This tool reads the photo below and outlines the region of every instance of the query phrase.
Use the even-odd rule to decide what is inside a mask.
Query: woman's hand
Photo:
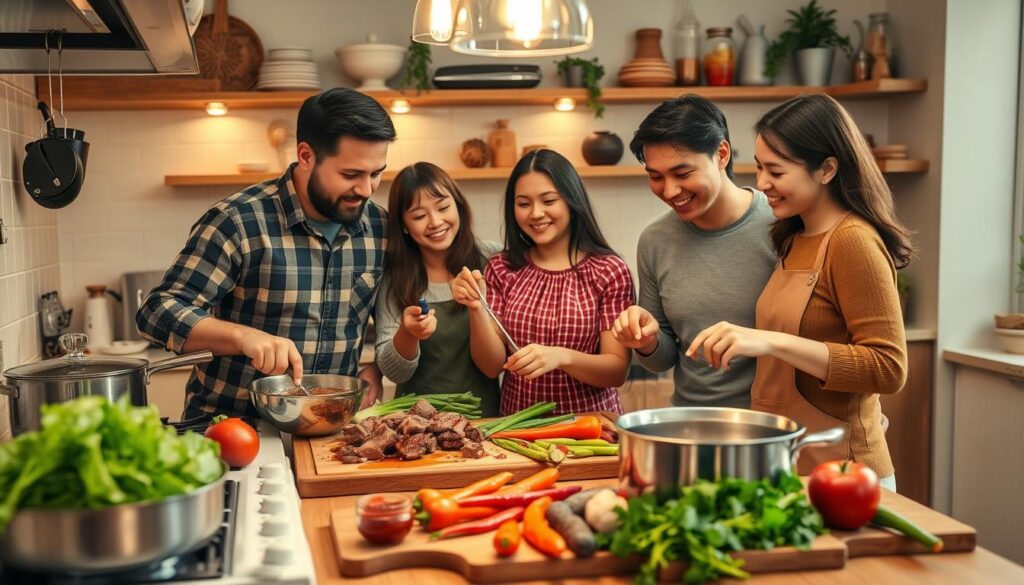
[[[639,350],[643,355],[651,355],[657,348],[660,325],[652,314],[642,307],[634,305],[624,310],[613,324],[611,331],[615,340],[627,348]]]
[[[773,342],[778,333],[739,326],[723,321],[705,329],[699,333],[684,354],[694,360],[699,358],[698,354],[702,349],[704,358],[712,367],[728,370],[730,361],[738,356],[755,357],[770,355],[773,349]]]
[[[508,358],[503,368],[509,372],[529,380],[535,379],[549,372],[563,367],[569,363],[569,352],[564,348],[531,344],[522,348]]]
[[[409,335],[417,340],[422,341],[430,338],[435,331],[437,326],[437,320],[433,308],[424,316],[422,310],[419,306],[409,306],[403,312],[400,327]]]
[[[476,311],[482,308],[480,300],[486,293],[486,287],[484,278],[479,270],[470,270],[467,266],[463,268],[451,283],[453,295],[453,299],[457,302],[467,307],[471,310]]]

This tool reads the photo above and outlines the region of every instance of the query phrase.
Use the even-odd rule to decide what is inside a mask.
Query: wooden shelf
[[[258,173],[187,175],[168,175],[164,177],[164,184],[168,186],[241,186],[255,184],[281,176],[279,172]],[[638,165],[612,165],[608,166],[581,166],[576,168],[582,178],[613,178],[646,177],[645,169]],[[445,169],[454,180],[507,180],[512,168],[486,168],[461,168]],[[923,173],[929,169],[929,160],[878,160],[881,170],[886,173]],[[757,171],[754,163],[738,163],[733,167],[736,175],[752,175]],[[390,182],[398,171],[391,170],[383,173],[383,182]]]
[[[823,93],[842,99],[877,98],[893,95],[927,91],[927,81],[910,79],[884,79],[824,87],[790,86],[747,87],[666,87],[642,88],[612,87],[602,88],[602,101],[606,104],[631,103],[657,103],[688,93],[697,94],[717,102],[740,102],[781,101],[797,95],[812,93]],[[121,110],[204,109],[208,102],[222,102],[230,109],[281,108],[297,109],[306,98],[317,93],[312,91],[183,93],[107,92],[92,91],[66,94],[65,110]],[[544,87],[531,89],[452,90],[433,90],[419,94],[394,91],[367,92],[383,105],[388,106],[395,99],[407,99],[413,107],[485,106],[494,105],[552,105],[558,97],[573,97],[581,107],[587,97],[585,89]],[[45,83],[45,78],[37,78],[37,86]],[[46,96],[48,92],[40,90],[37,95]]]

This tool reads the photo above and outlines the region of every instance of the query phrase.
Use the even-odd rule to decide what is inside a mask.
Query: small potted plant
[[[995,331],[1001,345],[1009,353],[1024,354],[1024,313],[995,314]],[[1020,280],[1015,290],[1020,296],[1024,291],[1024,258],[1018,262],[1018,273]],[[1024,233],[1018,237],[1019,243],[1024,247]]]
[[[428,44],[411,41],[408,51],[402,81],[403,90],[410,87],[415,87],[417,94],[430,89],[430,82],[429,67],[432,62],[432,58],[430,45]]]
[[[594,113],[596,118],[602,118],[605,106],[599,101],[602,93],[598,84],[605,74],[605,70],[596,57],[590,60],[573,57],[566,57],[560,61],[556,62],[558,72],[562,77],[566,87],[584,87],[588,90],[586,104]]]
[[[817,4],[817,0],[811,2],[795,11],[787,10],[790,17],[785,20],[789,27],[769,46],[766,57],[765,75],[773,79],[777,76],[781,65],[790,53],[794,53],[798,81],[801,85],[812,86],[828,86],[836,47],[841,48],[849,55],[853,52],[849,37],[839,35],[836,28],[835,9],[824,10]]]

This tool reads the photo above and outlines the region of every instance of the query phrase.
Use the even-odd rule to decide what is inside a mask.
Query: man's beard
[[[307,185],[307,193],[311,203],[318,213],[334,223],[354,223],[360,219],[368,199],[358,198],[363,200],[358,208],[350,210],[342,207],[342,201],[347,198],[356,196],[343,196],[336,199],[331,198],[319,182],[317,168],[314,168]]]

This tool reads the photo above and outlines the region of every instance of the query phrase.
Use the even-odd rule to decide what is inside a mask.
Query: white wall
[[[0,219],[6,228],[1,228],[8,241],[0,246],[0,342],[4,346],[0,358],[0,371],[38,359],[41,353],[37,301],[41,293],[58,289],[57,212],[40,207],[29,198],[21,183],[21,168],[27,143],[38,138],[41,119],[36,106],[32,76],[0,76]],[[0,396],[0,441],[10,437],[7,399]]]
[[[1011,257],[1016,241],[1013,232],[1013,196],[1016,146],[1018,82],[1021,28],[1021,8],[1019,0],[991,0],[980,11],[978,3],[968,0],[947,0],[942,149],[943,166],[940,205],[937,310],[939,348],[994,346],[992,314],[1009,310],[1011,297]],[[985,432],[977,428],[953,428],[953,368],[939,360],[936,372],[934,447],[934,503],[942,509],[950,509],[953,433]]]
[[[230,188],[168,188],[163,185],[164,174],[231,173],[242,160],[278,161],[266,139],[268,122],[281,118],[294,128],[294,109],[233,111],[223,118],[212,118],[199,111],[111,112],[73,112],[73,125],[85,129],[93,146],[85,188],[79,201],[60,212],[62,273],[62,296],[79,310],[84,304],[86,284],[97,283],[115,286],[124,271],[166,268],[186,237],[190,226],[209,205],[234,191]],[[471,137],[485,137],[496,118],[510,118],[520,146],[543,142],[581,164],[580,145],[587,132],[611,128],[627,142],[638,124],[655,105],[609,105],[602,121],[581,106],[573,113],[560,113],[547,106],[440,108],[416,108],[411,114],[394,116],[399,137],[388,159],[392,169],[423,159],[448,167],[461,167],[457,157],[459,143]],[[231,3],[232,13],[250,24],[260,35],[265,48],[300,45],[314,48],[327,87],[338,80],[332,52],[337,46],[360,41],[365,33],[376,30],[381,42],[404,43],[411,25],[413,0],[385,0],[381,2],[306,0],[299,15],[293,5],[265,0]],[[604,85],[616,85],[616,70],[632,57],[634,30],[643,27],[659,27],[670,31],[681,14],[676,3],[667,0],[635,2],[591,0],[596,27],[596,48],[583,56],[598,56],[607,69]],[[663,210],[642,178],[589,180],[587,184],[603,227],[613,246],[634,265],[636,240],[644,225]],[[732,24],[738,14],[745,13],[756,23],[767,23],[770,37],[781,31],[785,7],[800,6],[799,0],[770,4],[734,1],[693,3],[701,25]],[[484,237],[499,238],[500,200],[504,185],[501,181],[462,182],[474,209],[478,230]],[[773,103],[723,104],[740,161],[752,161],[753,143],[751,128],[759,115]],[[881,143],[888,139],[888,100],[865,100],[846,103],[860,124]],[[863,6],[831,0],[824,5],[839,8],[840,31],[853,33],[853,20],[885,5],[876,1]],[[480,61],[435,48],[434,65]],[[552,58],[533,61],[544,68],[544,85],[559,85]],[[848,80],[848,66],[844,56],[838,56],[832,81]],[[672,43],[662,39],[666,57],[671,59]],[[387,198],[386,184],[375,195],[379,201]],[[627,151],[621,164],[638,164]],[[742,44],[742,33],[737,29],[735,35]],[[312,29],[309,23],[328,23]],[[754,178],[741,177],[741,184]]]

